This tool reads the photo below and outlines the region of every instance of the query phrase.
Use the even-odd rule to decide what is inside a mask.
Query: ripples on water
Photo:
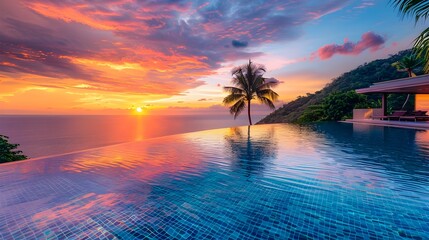
[[[126,238],[152,237],[157,238],[189,238],[202,239],[210,237],[221,239],[230,237],[234,239],[341,238],[396,238],[405,237],[424,240],[429,234],[429,133],[425,131],[334,123],[307,126],[285,125],[270,125],[234,128],[191,133],[108,147],[59,157],[0,166],[0,236],[7,238],[28,233],[38,238],[49,237],[95,238],[100,236]]]

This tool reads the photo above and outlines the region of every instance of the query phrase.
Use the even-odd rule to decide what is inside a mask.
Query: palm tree
[[[414,55],[410,55],[404,57],[399,61],[392,63],[392,66],[396,68],[399,71],[408,73],[408,77],[414,77],[417,75],[412,71],[416,68],[421,64],[421,61]],[[403,109],[408,101],[410,96],[410,94],[408,94],[406,99],[401,109]]]
[[[412,71],[416,68],[421,64],[421,61],[414,55],[410,55],[404,57],[399,61],[392,63],[392,66],[396,68],[398,71],[402,72],[406,72],[408,73],[408,77],[414,77],[417,75]]]
[[[250,104],[252,99],[257,98],[262,103],[268,105],[271,109],[275,109],[273,102],[277,100],[278,94],[271,89],[279,83],[276,79],[270,78],[264,78],[263,75],[266,71],[265,67],[261,65],[252,63],[250,59],[249,63],[235,68],[231,71],[233,77],[231,81],[234,86],[225,86],[224,90],[230,93],[223,100],[223,104],[230,105],[230,113],[234,115],[234,119],[238,116],[247,105],[248,113],[249,125],[252,125],[252,122],[250,112]]]
[[[414,15],[416,24],[422,17],[425,21],[429,16],[429,0],[390,0],[399,10],[403,15],[403,16]],[[425,72],[429,72],[429,28],[426,28],[414,41],[413,49],[417,57],[423,60],[425,65],[424,68]]]

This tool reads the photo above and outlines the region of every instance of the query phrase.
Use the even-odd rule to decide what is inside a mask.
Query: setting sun
[[[105,1],[0,0],[0,239],[80,239],[84,238],[219,239],[350,239],[429,239],[429,180],[429,0],[262,0],[254,1],[192,0],[112,0]]]

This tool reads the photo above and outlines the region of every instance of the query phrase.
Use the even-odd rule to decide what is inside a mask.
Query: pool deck
[[[363,124],[379,126],[393,127],[404,128],[422,130],[429,130],[429,123],[427,122],[417,122],[403,121],[385,120],[365,119],[348,119],[344,121],[341,122],[348,123]]]

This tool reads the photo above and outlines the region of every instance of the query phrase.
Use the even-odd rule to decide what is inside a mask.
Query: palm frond
[[[242,100],[237,101],[235,104],[230,107],[230,113],[234,115],[234,119],[236,119],[237,116],[243,111],[246,106],[246,102],[242,99]]]
[[[236,102],[241,100],[246,97],[242,94],[235,94],[233,93],[227,96],[223,99],[223,103],[226,105],[231,104],[237,103]]]
[[[269,106],[270,109],[275,109],[275,107],[273,101],[266,97],[260,96],[258,96],[258,100],[262,103]]]
[[[396,7],[403,16],[403,17],[411,15],[414,16],[416,24],[422,17],[425,21],[429,16],[429,0],[390,0],[391,3]],[[425,73],[429,72],[429,28],[426,28],[414,41],[414,45],[413,50],[418,58],[422,59],[424,66]]]
[[[266,71],[266,69],[264,65],[260,64],[258,64],[251,62],[250,58],[249,61],[248,68],[251,73],[252,71],[252,75],[256,76],[260,76],[264,74]]]
[[[277,86],[280,82],[278,80],[274,79],[270,78],[272,79],[265,79],[264,83],[263,83],[256,88],[260,90],[265,89],[269,89]]]
[[[231,82],[236,86],[243,89],[243,90],[248,91],[249,87],[249,83],[243,72],[244,71],[238,71],[237,74],[234,75],[233,78]]]
[[[391,0],[391,1],[395,7],[396,6],[402,14],[404,16],[414,15],[416,23],[421,18],[427,19],[429,16],[429,1],[425,0]]]
[[[399,61],[392,63],[391,66],[396,68],[398,71],[402,71],[404,69],[403,64]]]
[[[254,71],[253,66],[254,68],[254,64],[249,60],[249,62],[246,67],[246,70],[244,74],[248,83],[248,87],[249,91],[252,91],[252,87],[254,84],[255,78]]]
[[[273,101],[275,101],[277,100],[279,95],[271,89],[264,89],[257,91],[257,95],[258,99],[262,97],[265,98],[269,99]]]
[[[223,87],[224,91],[234,94],[245,94],[245,91],[242,89],[237,87],[229,86],[225,86]]]
[[[264,65],[260,64],[254,64],[256,65],[255,70],[255,75],[263,75],[266,71],[266,67]]]
[[[252,91],[255,91],[256,92],[261,85],[264,84],[266,79],[261,75],[262,76],[257,76],[254,81],[251,87]]]
[[[411,77],[415,75],[414,72],[415,69],[421,65],[422,61],[413,54],[411,55],[403,57],[400,61],[398,61],[393,63],[390,65],[394,67],[400,72],[406,72],[410,75],[408,76]]]
[[[413,49],[416,55],[416,57],[422,60],[424,65],[424,69],[426,73],[429,72],[429,28],[427,28],[415,39],[414,44],[414,49]]]

